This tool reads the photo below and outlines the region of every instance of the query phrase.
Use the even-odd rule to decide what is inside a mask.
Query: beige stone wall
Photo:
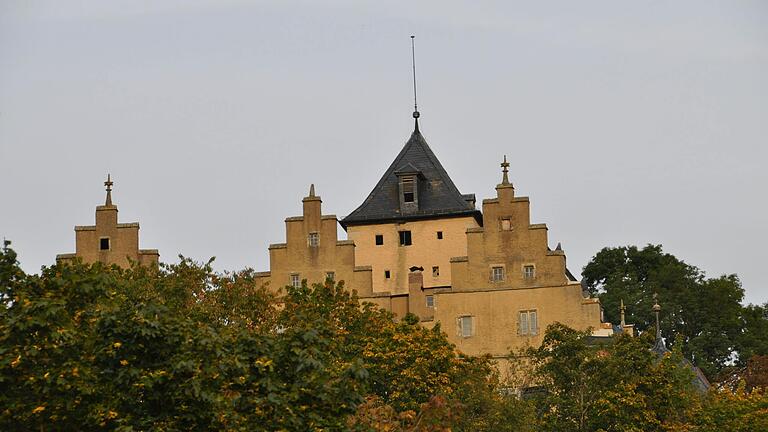
[[[488,354],[495,356],[505,356],[512,350],[516,350],[528,346],[536,347],[541,344],[544,332],[547,326],[557,321],[577,329],[600,329],[602,325],[600,319],[600,305],[596,300],[583,298],[580,285],[576,283],[558,286],[515,289],[493,289],[473,291],[443,292],[435,293],[435,321],[440,322],[449,339],[462,352],[473,355]],[[538,328],[535,335],[518,335],[518,312],[532,310],[537,312]],[[472,316],[474,330],[470,337],[461,337],[457,321],[462,316]]]
[[[355,260],[358,265],[372,266],[373,293],[388,292],[395,294],[404,294],[408,292],[408,269],[413,266],[424,268],[424,287],[451,286],[451,271],[450,258],[467,254],[466,229],[480,226],[473,217],[456,217],[442,219],[413,221],[402,223],[381,224],[361,226],[350,226],[347,230],[348,238],[355,242]],[[411,246],[400,246],[398,231],[411,230],[412,242]],[[374,243],[376,234],[383,235],[385,244],[378,246]],[[432,277],[432,266],[439,266],[439,276]],[[389,270],[391,275],[390,279],[385,279],[385,270]],[[441,240],[437,239],[437,231],[444,233]]]
[[[335,215],[322,215],[320,197],[314,196],[314,189],[312,189],[309,196],[303,199],[303,216],[286,218],[286,242],[269,246],[270,261],[270,272],[256,275],[262,283],[269,283],[272,288],[276,290],[291,284],[292,275],[298,275],[300,281],[306,279],[309,284],[325,282],[328,273],[333,272],[335,281],[342,281],[351,289],[356,289],[361,296],[371,295],[371,268],[356,266],[355,259],[355,244],[348,240],[339,240],[337,236],[337,219]],[[311,244],[310,235],[317,237],[317,245]]]
[[[118,223],[118,208],[113,205],[97,206],[95,218],[97,224],[89,226],[75,226],[76,242],[76,252],[72,254],[64,254],[57,256],[57,261],[65,261],[80,257],[85,263],[101,262],[107,264],[115,264],[125,268],[129,267],[131,261],[144,265],[157,265],[159,260],[159,252],[155,249],[139,249],[139,223]],[[101,239],[109,239],[109,249],[101,250]]]
[[[467,230],[467,257],[452,260],[452,272],[457,276],[452,279],[453,291],[486,288],[526,288],[567,284],[569,281],[566,275],[565,256],[563,250],[549,250],[546,224],[530,224],[530,203],[527,197],[516,198],[511,185],[499,185],[497,188],[498,198],[483,200],[483,227]],[[492,267],[503,267],[504,277],[500,282],[492,280]],[[534,276],[526,279],[524,271],[526,266],[534,266]]]
[[[451,259],[453,277],[451,290],[435,294],[435,321],[440,322],[450,339],[462,351],[468,354],[489,354],[500,357],[506,356],[510,351],[530,346],[539,346],[547,326],[557,321],[582,331],[588,328],[604,332],[599,302],[595,299],[584,298],[580,283],[568,280],[564,251],[549,249],[546,225],[530,223],[530,205],[528,197],[515,197],[513,185],[504,183],[497,186],[497,198],[483,200],[483,227],[467,229],[467,255]],[[535,312],[537,321],[536,330],[521,335],[519,318],[522,311]],[[459,324],[460,317],[472,317],[472,335],[463,337]],[[493,280],[493,267],[502,267],[504,276],[501,280]],[[533,266],[533,275],[525,276],[525,266]]]

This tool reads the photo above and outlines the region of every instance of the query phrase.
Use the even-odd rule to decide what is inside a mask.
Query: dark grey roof
[[[403,148],[363,203],[339,223],[345,228],[351,225],[434,218],[438,217],[473,216],[482,224],[482,217],[480,211],[476,210],[474,204],[474,195],[462,195],[430,148],[420,132],[417,123],[415,129]],[[399,182],[397,175],[402,173],[418,174],[418,210],[410,211],[406,215],[400,213]]]

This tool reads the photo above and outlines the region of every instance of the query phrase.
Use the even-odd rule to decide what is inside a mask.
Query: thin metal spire
[[[661,308],[658,302],[658,293],[653,293],[654,304],[652,308],[655,314],[656,324],[656,338],[653,349],[656,353],[662,354],[669,351],[666,347],[665,343],[662,337],[660,326],[660,320],[659,316]]]
[[[107,181],[103,182],[106,187],[106,192],[107,192],[105,204],[107,206],[112,206],[112,200],[111,195],[112,187],[114,183],[111,180],[110,174],[108,174],[108,176]]]
[[[414,108],[413,117],[415,120],[415,130],[419,131],[418,130],[418,119],[420,115],[417,105],[417,96],[416,77],[415,54],[415,35],[411,35],[412,49],[412,61],[413,81],[414,103]]]
[[[626,326],[625,317],[625,313],[626,307],[624,306],[623,299],[621,299],[620,308],[621,325],[622,329]]]

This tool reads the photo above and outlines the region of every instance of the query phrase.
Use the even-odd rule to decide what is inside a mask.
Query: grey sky
[[[713,276],[735,272],[742,278],[748,302],[768,302],[768,275],[766,271],[768,158],[768,2],[688,1],[438,2],[286,1],[0,1],[0,234],[12,239],[27,272],[54,262],[55,254],[74,251],[74,225],[93,223],[95,205],[102,204],[105,173],[112,173],[121,222],[141,221],[141,248],[159,248],[163,261],[175,261],[178,253],[200,260],[216,255],[218,269],[268,268],[267,245],[284,240],[284,217],[299,214],[310,183],[315,183],[326,212],[344,216],[363,201],[411,133],[410,33],[416,34],[421,131],[461,191],[482,198],[494,196],[502,154],[508,154],[517,194],[531,196],[533,223],[547,222],[552,247],[561,241],[576,274],[602,246],[655,243]]]

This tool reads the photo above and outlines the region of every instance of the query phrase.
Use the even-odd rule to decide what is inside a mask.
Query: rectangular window
[[[426,301],[426,307],[430,308],[434,308],[434,298],[432,295],[428,295],[425,297]]]
[[[503,218],[501,222],[501,226],[502,230],[507,231],[511,230],[511,220],[508,218]]]
[[[432,269],[432,276],[434,277],[438,277],[439,275],[439,267],[437,266],[433,266]]]
[[[378,245],[382,245],[384,244],[384,240],[383,235],[379,234],[378,234],[376,235],[375,236],[375,244]]]
[[[498,266],[494,267],[492,267],[491,276],[491,280],[494,282],[500,282],[504,280],[504,267]]]
[[[326,279],[330,280],[331,281],[335,281],[335,272],[327,272],[326,275]]]
[[[110,239],[108,238],[100,238],[100,250],[110,250]]]
[[[291,274],[290,277],[290,282],[293,287],[297,288],[301,286],[301,283],[299,274]]]
[[[538,326],[537,311],[533,310],[528,310],[526,311],[520,311],[518,321],[518,334],[522,335],[526,335],[530,336],[538,334]]]
[[[464,317],[459,317],[458,322],[459,332],[460,336],[465,338],[473,336],[473,317],[469,316],[462,316]]]
[[[437,239],[439,240],[443,239],[443,232],[441,231],[437,231]]]
[[[411,203],[415,201],[415,179],[412,177],[406,177],[402,179],[403,202],[407,203]]]
[[[535,267],[532,265],[528,265],[524,266],[524,278],[527,279],[533,279],[535,276]]]
[[[318,247],[319,245],[319,233],[309,233],[308,240],[308,245],[311,247]]]
[[[384,273],[385,279],[390,279],[391,275],[390,270],[385,270]]]
[[[399,231],[400,246],[405,246],[410,245],[412,244],[411,237],[411,231]]]

